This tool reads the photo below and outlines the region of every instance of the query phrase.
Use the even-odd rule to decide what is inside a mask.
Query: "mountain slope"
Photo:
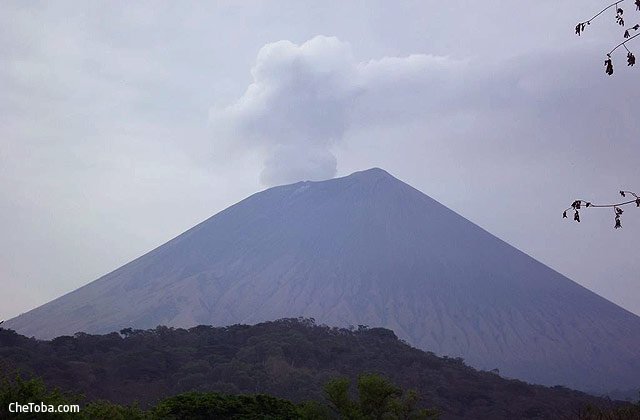
[[[331,325],[365,324],[390,328],[412,344],[437,353],[464,357],[473,367],[498,369],[506,375],[546,384],[560,384],[590,390],[638,387],[640,375],[640,318],[607,301],[524,254],[382,170],[374,169],[327,181],[297,183],[260,192],[223,211],[153,251],[90,284],[6,323],[20,333],[45,338],[81,331],[106,332],[128,327],[149,328],[157,325],[190,326],[201,324],[225,325],[303,316]]]
[[[160,398],[190,391],[234,393],[265,393],[301,402],[307,400],[324,401],[323,385],[329,380],[344,376],[354,380],[358,375],[375,372],[382,374],[406,389],[416,389],[421,397],[420,406],[427,407],[437,406],[444,414],[442,420],[468,420],[558,419],[588,404],[605,407],[619,404],[604,399],[559,387],[549,388],[501,378],[497,375],[472,369],[457,359],[441,358],[411,347],[399,341],[391,331],[378,328],[352,331],[315,325],[311,320],[286,319],[252,326],[240,325],[216,328],[201,326],[187,330],[159,327],[153,330],[122,331],[124,334],[93,335],[79,334],[74,337],[62,337],[49,341],[28,339],[13,332],[0,329],[0,375],[3,367],[17,368],[25,375],[40,375],[47,383],[88,396],[91,400],[104,399],[125,405],[138,401],[143,406],[154,403]]]

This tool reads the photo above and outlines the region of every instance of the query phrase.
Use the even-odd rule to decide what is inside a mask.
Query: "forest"
[[[501,377],[498,372],[478,371],[466,365],[462,359],[437,356],[414,348],[400,340],[389,330],[364,326],[348,329],[317,325],[313,319],[284,319],[251,326],[239,325],[224,327],[199,326],[189,329],[159,327],[149,330],[126,329],[105,335],[76,334],[45,341],[24,337],[11,330],[0,329],[0,358],[3,372],[2,399],[4,411],[11,395],[44,395],[81,401],[85,404],[81,416],[96,410],[119,413],[108,418],[135,419],[199,419],[193,410],[201,409],[207,414],[213,407],[230,405],[242,410],[227,417],[217,414],[214,418],[297,419],[441,418],[445,420],[470,419],[639,419],[639,406],[585,394],[559,386],[547,387]],[[374,397],[363,398],[362,383],[368,380],[386,392],[373,393]],[[378,418],[366,405],[386,408],[391,413]]]

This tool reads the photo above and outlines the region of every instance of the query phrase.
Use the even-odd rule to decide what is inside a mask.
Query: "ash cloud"
[[[351,46],[335,37],[317,36],[300,45],[285,40],[264,45],[258,54],[251,72],[253,81],[237,101],[225,107],[212,109],[209,116],[219,141],[226,141],[232,148],[259,150],[264,156],[264,167],[260,180],[267,185],[289,183],[304,180],[320,180],[335,177],[337,169],[337,160],[333,148],[341,143],[345,133],[351,126],[374,118],[378,121],[410,113],[414,105],[407,105],[405,100],[424,90],[425,83],[433,82],[429,70],[451,66],[447,58],[425,55],[413,55],[406,57],[389,57],[359,63],[355,58]]]

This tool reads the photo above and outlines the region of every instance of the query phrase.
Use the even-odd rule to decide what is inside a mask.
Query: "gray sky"
[[[613,211],[583,211],[581,225],[559,218],[563,209],[575,198],[608,202],[618,200],[618,189],[640,190],[640,123],[635,102],[640,95],[640,68],[627,68],[624,51],[615,54],[616,74],[609,78],[603,71],[604,54],[621,38],[611,11],[579,37],[574,35],[573,26],[605,5],[600,1],[558,0],[508,4],[493,1],[422,1],[225,2],[4,2],[0,24],[0,319],[9,318],[72,290],[124,264],[246,196],[274,184],[338,176],[375,166],[381,167],[522,250],[592,290],[640,315],[640,261],[637,250],[640,210],[631,207],[623,216],[623,229],[613,230]],[[630,3],[626,14],[640,19]],[[640,55],[640,41],[629,46]]]

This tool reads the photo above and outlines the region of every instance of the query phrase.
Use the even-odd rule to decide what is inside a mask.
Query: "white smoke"
[[[430,71],[436,68],[445,68],[451,63],[445,58],[422,55],[356,62],[350,45],[334,37],[318,36],[300,45],[287,41],[281,41],[265,45],[259,52],[252,70],[253,82],[236,102],[223,108],[211,109],[211,123],[218,132],[217,138],[230,142],[236,147],[262,150],[265,156],[261,181],[268,185],[308,180],[319,180],[335,177],[338,161],[331,149],[342,141],[345,132],[351,124],[372,118],[379,119],[394,118],[412,111],[404,102],[407,96],[422,94],[426,85],[433,81]]]

